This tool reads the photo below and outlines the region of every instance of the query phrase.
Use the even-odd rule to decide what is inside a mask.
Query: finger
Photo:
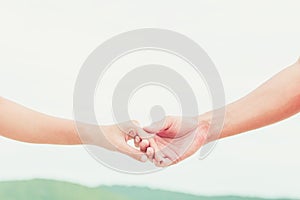
[[[173,121],[174,121],[173,117],[167,116],[169,117],[166,117],[162,120],[154,122],[150,125],[143,128],[146,132],[151,133],[153,134],[158,133],[167,129],[171,126]]]
[[[136,138],[134,137],[138,135],[141,138],[149,138],[153,136],[149,134],[142,129],[137,121],[128,121],[126,122],[125,122],[118,124],[119,129],[123,131],[128,137],[129,135],[129,139]]]
[[[153,164],[157,167],[159,167],[159,162],[155,159],[153,159]]]
[[[127,133],[127,135],[131,137],[131,138],[135,138],[136,134],[136,131],[134,129],[130,129]]]
[[[148,147],[146,151],[146,154],[149,160],[152,161],[153,161],[154,155],[154,149],[152,147]]]
[[[171,162],[171,163],[173,162],[168,160],[164,158],[160,161],[158,161],[155,159],[153,160],[153,164],[154,163],[156,167],[167,167],[168,165],[167,164]]]
[[[141,151],[144,152],[146,152],[147,148],[150,147],[150,142],[147,140],[142,140],[142,142],[140,142],[139,146]]]
[[[176,149],[166,146],[165,148],[161,150],[161,152],[164,156],[164,158],[170,160],[172,164],[173,163],[177,161],[178,160],[179,160],[181,155],[179,155],[176,153]]]
[[[140,143],[141,143],[142,140],[141,139],[139,136],[135,136],[134,141],[135,147],[137,147],[138,148]]]
[[[152,135],[144,131],[141,127],[138,121],[134,120],[130,121],[132,122],[134,131],[135,131],[135,134],[139,136],[141,139],[145,139],[153,137],[152,136]]]
[[[118,149],[120,152],[129,156],[132,158],[141,162],[146,162],[148,160],[147,155],[144,154],[146,153],[143,153],[127,144],[128,143],[122,143],[118,148]]]
[[[166,125],[166,121],[165,119],[163,120],[157,121],[153,123],[149,126],[144,127],[143,130],[149,133],[153,134],[158,133],[162,130],[163,130]]]
[[[167,158],[165,158],[163,162],[161,164],[162,167],[167,167],[171,165],[172,165],[173,162],[171,162],[173,161]]]
[[[121,125],[118,125],[120,130],[124,133],[125,133],[125,139],[126,141],[134,139],[136,135],[136,131],[134,129],[125,127],[123,124],[119,124]]]
[[[164,167],[164,168],[169,166],[173,164],[173,163],[170,159],[166,158],[165,158],[160,162],[156,161],[155,164],[157,167]]]
[[[139,127],[136,127],[136,134],[142,139],[149,139],[153,137],[153,135],[148,133],[149,132],[146,132],[143,128]]]
[[[151,139],[149,140],[150,144],[150,147],[152,147],[154,151],[154,158],[158,163],[162,161],[164,157],[161,152],[159,148],[154,140],[155,139]]]

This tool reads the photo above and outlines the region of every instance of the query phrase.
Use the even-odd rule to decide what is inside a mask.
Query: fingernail
[[[152,148],[150,147],[148,148],[147,149],[147,154],[151,155],[152,154],[154,153]]]
[[[130,130],[128,134],[130,135],[128,136],[134,137],[135,136],[135,132],[132,130]]]
[[[137,136],[136,135],[135,140],[136,142],[140,142],[140,138]]]
[[[144,162],[146,162],[148,158],[146,157],[148,156],[144,155],[141,157],[141,161]]]
[[[159,155],[158,156],[157,154],[156,159],[158,162],[158,163],[162,161],[163,159],[163,157]]]
[[[148,146],[150,145],[150,144],[149,140],[143,140],[144,144]]]
[[[148,153],[146,154],[150,154],[151,152],[150,148],[147,148],[146,152]]]

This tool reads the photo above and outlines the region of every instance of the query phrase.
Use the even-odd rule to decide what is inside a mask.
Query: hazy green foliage
[[[220,197],[209,197],[197,196],[180,193],[163,191],[159,190],[154,190],[147,188],[132,187],[114,186],[113,187],[103,186],[96,188],[90,188],[74,184],[56,181],[40,180],[32,180],[30,181],[16,181],[4,182],[0,183],[0,200],[95,200],[93,199],[102,200],[155,200],[153,199],[162,200],[207,200],[262,200],[259,198],[252,198],[228,196]]]

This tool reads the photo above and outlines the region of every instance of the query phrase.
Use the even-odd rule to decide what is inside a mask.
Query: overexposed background
[[[296,0],[229,0],[225,1],[209,0],[177,1],[172,0],[158,1],[123,0],[97,1],[58,0],[46,1],[33,0],[25,1],[0,1],[0,95],[34,109],[51,115],[68,118],[72,118],[73,87],[81,65],[90,53],[100,44],[114,35],[135,29],[149,27],[169,29],[185,34],[203,47],[215,63],[223,80],[227,102],[231,102],[243,96],[286,66],[295,62],[300,55],[300,38],[299,13],[300,1]],[[289,197],[300,198],[300,161],[299,157],[300,147],[300,128],[298,115],[278,124],[221,141],[207,159],[200,161],[196,155],[186,161],[157,173],[137,176],[118,173],[100,165],[81,147],[46,146],[25,144],[0,138],[0,180],[8,180],[38,178],[46,178],[70,181],[90,186],[105,184],[137,185],[207,195],[229,194],[274,197]],[[160,88],[150,87],[144,89],[148,92],[139,91],[133,98],[129,107],[132,116],[141,120],[143,125],[149,122],[148,109],[153,104],[167,105],[166,111],[175,114],[180,111],[173,96]],[[158,63],[162,61],[178,68],[182,63],[165,55],[148,52],[148,54],[136,55],[136,59],[132,58],[119,61],[128,67],[149,61]],[[199,111],[204,112],[211,108],[206,89],[199,84],[194,90],[200,100]],[[111,113],[102,110],[100,105],[94,105],[99,109],[98,118],[108,124],[111,119]],[[188,70],[183,73],[190,82],[197,81],[192,72]],[[164,95],[160,102],[154,97],[155,93]],[[96,96],[99,101],[110,96]],[[106,88],[108,93],[113,90],[113,86]]]

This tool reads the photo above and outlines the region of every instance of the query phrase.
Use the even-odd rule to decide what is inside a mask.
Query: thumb
[[[143,128],[143,130],[149,133],[154,134],[158,133],[164,129],[165,129],[166,125],[167,127],[166,121],[168,120],[163,119],[165,120],[162,120],[154,122],[150,125]]]
[[[154,137],[152,136],[154,135],[150,134],[143,129],[139,127],[136,128],[137,133],[137,137],[138,136],[142,139],[148,139]]]

